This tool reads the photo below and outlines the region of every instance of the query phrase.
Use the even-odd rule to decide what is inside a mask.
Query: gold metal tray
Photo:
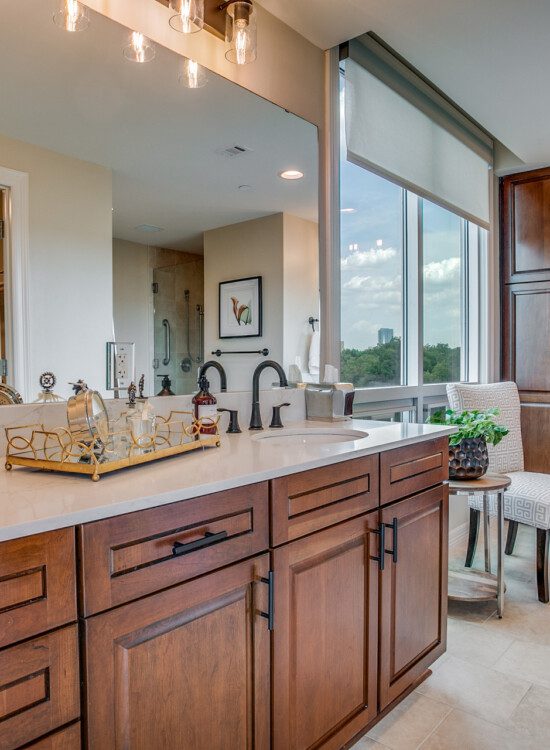
[[[128,428],[111,431],[105,444],[98,438],[83,441],[78,439],[66,428],[47,429],[41,424],[34,424],[18,427],[10,427],[5,429],[8,444],[5,467],[9,472],[15,465],[53,471],[87,475],[97,482],[102,475],[125,468],[150,462],[191,451],[220,445],[219,419],[204,418],[200,420],[195,419],[192,412],[172,411],[167,418],[157,417],[154,432],[136,435]],[[214,434],[200,434],[201,426],[216,430]]]

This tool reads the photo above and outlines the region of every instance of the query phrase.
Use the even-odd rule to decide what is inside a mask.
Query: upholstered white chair
[[[489,472],[508,475],[512,481],[504,496],[504,516],[509,521],[506,548],[506,554],[513,554],[519,522],[537,528],[537,546],[536,550],[538,597],[541,602],[548,603],[550,598],[549,583],[550,501],[550,474],[546,474],[524,471],[524,458],[521,429],[520,400],[516,384],[511,382],[482,385],[448,384],[447,391],[450,407],[459,411],[477,409],[499,408],[498,423],[509,427],[509,433],[498,446],[488,446],[489,456]],[[476,494],[469,497],[470,517],[470,530],[466,566],[471,567],[474,558],[479,531],[480,514],[483,509],[482,496]],[[492,496],[489,503],[490,514],[496,514],[496,498]]]

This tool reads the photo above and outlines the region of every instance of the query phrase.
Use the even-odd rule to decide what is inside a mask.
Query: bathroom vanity
[[[128,748],[146,750],[175,746],[191,750],[343,749],[426,677],[430,666],[446,649],[448,501],[448,430],[434,426],[395,424],[369,429],[369,423],[354,420],[354,428],[367,430],[367,437],[332,444],[299,438],[271,441],[247,434],[226,436],[218,452],[180,457],[91,483],[83,478],[39,476],[22,469],[0,477],[0,747],[4,750],[26,747],[55,750]]]

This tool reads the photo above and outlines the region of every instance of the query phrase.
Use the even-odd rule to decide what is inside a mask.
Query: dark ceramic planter
[[[449,478],[452,480],[468,480],[480,478],[488,471],[489,460],[486,441],[482,438],[474,438],[470,439],[463,439],[457,446],[449,446]]]

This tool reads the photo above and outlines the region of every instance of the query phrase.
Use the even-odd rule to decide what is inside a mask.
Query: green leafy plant
[[[496,446],[509,432],[508,428],[494,422],[500,413],[498,409],[492,408],[484,411],[474,410],[468,410],[460,412],[450,409],[437,411],[428,419],[428,423],[441,425],[458,426],[458,431],[450,436],[449,441],[451,446],[456,446],[464,439],[483,438],[489,444]]]

